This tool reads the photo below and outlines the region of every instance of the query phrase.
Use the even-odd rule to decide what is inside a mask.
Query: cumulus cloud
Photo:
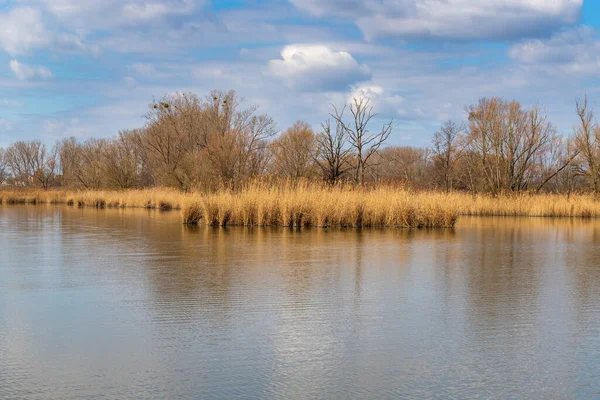
[[[407,110],[404,109],[405,103],[405,98],[399,95],[391,93],[383,88],[384,87],[371,83],[365,83],[352,88],[346,100],[349,105],[356,99],[359,100],[361,99],[368,100],[374,111],[381,114],[396,117],[403,117],[407,114]]]
[[[14,55],[26,53],[33,49],[41,47],[48,43],[48,36],[44,25],[39,10],[27,6],[22,8],[16,8],[11,10],[5,14],[0,13],[0,47],[10,54]]]
[[[69,26],[85,30],[92,29],[103,29],[120,25],[130,25],[172,15],[185,15],[204,4],[204,0],[167,0],[163,1],[155,0],[111,0],[93,1],[71,0],[19,0],[24,3],[43,6],[48,12]]]
[[[367,38],[388,37],[465,40],[474,39],[502,40],[545,35],[560,27],[577,23],[581,13],[583,0],[447,0],[374,0],[360,3],[347,0],[289,0],[296,6],[318,16],[340,16],[354,20]]]
[[[344,90],[352,84],[370,79],[371,73],[367,66],[359,64],[350,53],[343,51],[335,51],[324,45],[291,45],[285,47],[281,53],[281,59],[269,61],[269,73],[283,80],[287,86],[305,90]]]
[[[20,80],[44,79],[48,79],[53,76],[50,70],[42,66],[32,66],[18,62],[18,61],[14,59],[10,61],[10,68],[15,76]]]
[[[44,23],[45,19],[43,14],[39,9],[30,7],[20,7],[9,10],[6,14],[0,13],[0,48],[12,55],[17,55],[28,54],[38,49],[45,48],[49,48],[63,52],[72,53],[76,52],[79,53],[85,52],[95,54],[99,52],[99,46],[91,46],[84,42],[80,36],[74,33],[62,32],[57,31],[50,28]]]
[[[594,29],[587,27],[581,27],[576,29],[561,32],[546,40],[529,40],[513,45],[509,51],[509,56],[514,60],[529,67],[543,69],[549,72],[562,73],[585,74],[591,73],[596,74],[600,65],[600,38]]]

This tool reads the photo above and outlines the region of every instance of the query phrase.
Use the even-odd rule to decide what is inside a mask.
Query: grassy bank
[[[456,207],[444,201],[444,195],[437,193],[417,193],[386,187],[370,190],[363,190],[347,186],[330,188],[320,184],[281,185],[251,184],[237,192],[223,190],[216,193],[183,193],[175,190],[163,189],[131,190],[127,191],[9,190],[0,190],[0,204],[65,204],[82,207],[87,206],[100,208],[123,207],[140,207],[154,209],[182,209],[184,224],[204,223],[213,226],[303,226],[327,227],[331,226],[352,227],[435,227],[446,228],[455,226],[458,215]]]
[[[595,218],[600,217],[600,202],[590,195],[579,195],[531,194],[502,195],[496,197],[488,195],[480,195],[474,196],[462,193],[450,193],[447,201],[457,205],[460,215],[485,216],[507,216],[530,217],[561,217],[584,218]]]
[[[124,208],[128,207],[169,210],[174,209],[181,209],[185,203],[193,196],[171,189],[153,188],[153,189],[118,191],[102,191],[84,190],[80,191],[64,190],[50,190],[46,191],[30,189],[14,190],[0,190],[0,204],[64,204],[82,207],[111,208]]]
[[[471,195],[463,193],[417,192],[386,186],[367,190],[349,186],[328,187],[317,183],[306,183],[298,185],[280,184],[251,184],[236,192],[225,190],[214,193],[184,193],[171,189],[155,189],[120,191],[18,190],[0,190],[0,204],[65,204],[82,207],[135,207],[166,210],[181,209],[183,222],[187,224],[205,224],[215,226],[273,226],[358,227],[405,227],[409,228],[438,227],[442,228],[453,227],[460,215],[493,216],[570,217],[586,218],[600,217],[600,203],[588,195],[532,195],[524,194],[508,196]]]

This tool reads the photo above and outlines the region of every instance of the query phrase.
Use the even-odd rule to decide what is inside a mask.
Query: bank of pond
[[[165,188],[117,191],[103,190],[61,190],[8,189],[0,190],[0,204],[64,204],[77,207],[116,208],[132,207],[164,210],[181,210],[183,224],[204,224],[215,226],[352,227],[434,228],[453,228],[461,215],[595,218],[600,216],[600,203],[590,195],[520,194],[495,196],[454,192],[416,191],[386,186],[366,189],[349,186],[338,186],[330,187],[318,184],[290,185],[270,185],[257,184],[247,186],[237,191],[223,189],[215,192],[186,192]]]

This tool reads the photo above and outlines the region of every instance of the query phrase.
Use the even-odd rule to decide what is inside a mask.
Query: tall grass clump
[[[459,206],[461,215],[484,216],[512,216],[535,217],[561,217],[584,218],[595,218],[600,217],[600,202],[591,195],[582,194],[570,195],[548,194],[531,194],[527,193],[509,194],[494,196],[482,194],[474,196],[462,193],[455,193],[447,195]]]
[[[451,203],[437,199],[438,194],[426,192],[418,193],[387,187],[368,189],[347,185],[328,186],[320,183],[307,182],[270,184],[257,182],[248,184],[236,192],[226,189],[211,194],[199,195],[196,201],[189,203],[183,210],[184,223],[200,223],[201,218],[205,224],[212,226],[270,226],[293,227],[396,227],[417,228],[432,227],[449,228],[454,226],[458,217],[458,208]]]
[[[65,204],[70,206],[104,208],[125,208],[132,207],[165,210],[181,209],[183,205],[193,195],[173,189],[163,188],[155,188],[139,190],[126,190],[122,191],[110,190],[43,190],[22,188],[24,189],[0,190],[0,204]]]
[[[320,182],[300,181],[258,181],[249,183],[235,190],[226,187],[216,191],[187,193],[167,188],[151,188],[140,190],[67,190],[57,189],[47,190],[19,188],[0,189],[0,204],[65,204],[76,207],[113,208],[135,207],[162,210],[182,210],[184,223],[218,226],[347,227],[395,227],[418,228],[453,227],[460,215],[595,218],[600,217],[600,202],[591,195],[579,194],[571,195],[519,193],[493,196],[488,194],[448,193],[432,191],[414,191],[390,185],[378,185],[367,187],[345,184],[330,186]]]

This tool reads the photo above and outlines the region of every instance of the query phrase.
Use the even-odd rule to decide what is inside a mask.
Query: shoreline
[[[183,223],[193,225],[201,223],[212,226],[351,227],[430,228],[453,228],[460,217],[576,218],[581,219],[600,218],[600,203],[590,195],[522,194],[497,196],[483,195],[473,195],[466,193],[420,192],[386,186],[364,189],[348,186],[331,187],[309,183],[296,185],[277,185],[251,184],[237,192],[223,190],[212,193],[195,192],[187,193],[168,188],[136,189],[123,191],[51,189],[47,191],[32,189],[0,189],[0,204],[53,204],[80,207],[109,208],[139,208],[161,210],[181,210]]]

